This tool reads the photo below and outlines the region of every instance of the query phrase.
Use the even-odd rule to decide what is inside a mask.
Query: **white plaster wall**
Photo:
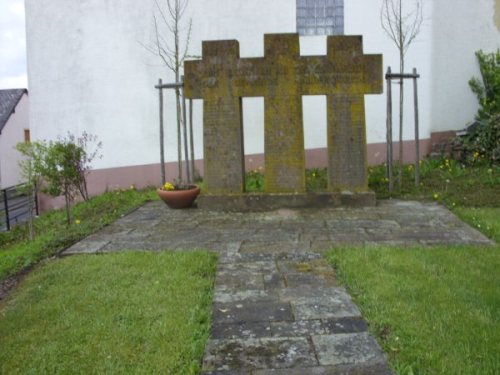
[[[103,143],[103,159],[94,163],[96,168],[152,163],[159,160],[152,151],[158,149],[157,130],[157,102],[153,77],[160,77],[159,68],[148,66],[144,57],[146,53],[140,42],[149,38],[149,24],[151,8],[146,1],[118,1],[86,0],[69,2],[64,0],[26,0],[28,60],[28,71],[32,101],[31,121],[34,139],[54,139],[69,132],[80,134],[84,131],[97,135]]]
[[[346,24],[345,34],[362,34],[364,39],[364,52],[369,54],[378,53],[383,54],[384,75],[390,65],[392,72],[399,72],[399,54],[397,48],[382,28],[380,16],[382,5],[382,0],[369,1],[361,0],[346,0],[345,4]],[[431,100],[429,93],[432,82],[431,69],[431,52],[432,30],[430,20],[432,16],[432,6],[425,0],[423,10],[424,21],[420,32],[409,49],[405,57],[405,73],[411,73],[413,68],[416,68],[421,77],[418,81],[420,125],[420,138],[428,138],[430,134],[430,124],[431,120],[430,105]],[[384,81],[384,95],[365,95],[365,101],[367,128],[367,137],[368,143],[383,143],[386,139],[386,110],[387,102],[386,95],[387,89]],[[403,140],[414,140],[413,82],[406,80],[404,86],[405,99],[403,136]],[[399,108],[399,86],[394,83],[392,87],[393,97],[393,137],[395,141],[399,138],[398,112]],[[404,0],[403,9],[408,11],[414,8],[414,0]]]
[[[153,12],[155,3],[151,0],[79,0],[26,0],[29,87],[31,99],[31,125],[33,139],[55,139],[69,131],[79,134],[85,130],[98,136],[103,143],[103,158],[94,164],[94,169],[159,163],[158,119],[158,92],[153,88],[159,77],[172,83],[173,76],[160,61],[142,46],[154,41]],[[453,1],[453,18],[446,11],[450,1],[437,0],[424,3],[425,20],[422,30],[406,57],[407,72],[416,66],[422,77],[419,81],[421,137],[427,139],[432,131],[460,128],[465,118],[471,118],[476,110],[466,82],[475,71],[473,52],[482,45],[486,48],[499,42],[498,34],[493,33],[492,8],[493,0],[476,0],[473,8],[467,0]],[[238,39],[242,57],[263,56],[263,33],[296,32],[295,0],[191,0],[186,19],[192,17],[193,25],[189,54],[201,56],[201,40]],[[396,72],[399,66],[397,50],[380,26],[380,11],[382,0],[345,0],[345,34],[364,35],[364,53],[383,53],[385,70],[390,64]],[[306,148],[326,147],[325,97],[306,97],[304,103],[305,135]],[[244,99],[245,149],[247,154],[263,152],[263,99]],[[367,143],[385,142],[386,95],[366,96]],[[176,147],[174,93],[165,91],[166,133],[166,160],[176,160]],[[301,37],[302,54],[326,54],[326,37]],[[413,124],[412,91],[410,83],[406,87],[405,125],[404,139],[413,139]],[[196,159],[202,157],[201,101],[194,101]],[[464,59],[464,47],[459,44],[465,37],[468,41],[471,59]],[[398,87],[394,86],[394,99],[397,104]],[[464,83],[458,84],[458,76],[465,76]],[[479,44],[483,33],[490,35]],[[393,114],[396,121],[397,105]],[[414,1],[404,0],[409,5]]]
[[[32,97],[31,114],[33,139],[54,139],[67,133],[80,134],[84,131],[97,135],[103,143],[103,158],[94,163],[94,168],[106,168],[154,163],[159,163],[158,94],[154,87],[160,77],[170,83],[175,79],[159,60],[143,47],[154,40],[153,14],[154,1],[119,0],[90,0],[74,1],[69,5],[67,0],[26,0],[28,60],[29,83]],[[190,54],[201,55],[201,40],[236,38],[240,40],[242,56],[263,55],[263,34],[269,32],[295,32],[295,8],[290,6],[290,0],[272,1],[192,0],[186,18],[193,18],[193,27]],[[166,160],[176,160],[175,111],[173,92],[165,92],[166,130]],[[196,158],[202,158],[201,103],[197,102],[195,108]],[[260,116],[247,110],[252,119]]]
[[[18,163],[21,158],[20,153],[15,149],[16,143],[24,141],[24,130],[29,128],[29,99],[27,94],[24,94],[16,107],[15,111],[10,117],[7,123],[4,127],[0,136],[0,187],[5,188],[13,186],[23,182]]]
[[[468,82],[473,76],[479,77],[479,69],[475,55],[475,51],[482,49],[486,52],[493,52],[500,48],[500,25],[494,23],[495,4],[500,12],[499,0],[456,0],[452,2],[445,0],[434,0],[433,35],[433,84],[431,93],[432,101],[432,131],[439,131],[463,129],[467,123],[473,120],[478,108],[477,99],[470,89]]]

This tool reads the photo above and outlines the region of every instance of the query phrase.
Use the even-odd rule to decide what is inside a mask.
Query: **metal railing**
[[[30,201],[29,202],[30,197],[26,190],[26,185],[21,184],[3,189],[2,188],[0,197],[1,201],[0,206],[0,231],[10,230],[12,226],[27,221],[29,217]],[[36,196],[35,197],[33,207],[37,216],[39,214],[38,201]]]

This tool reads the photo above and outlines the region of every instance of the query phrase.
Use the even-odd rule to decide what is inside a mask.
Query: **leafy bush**
[[[465,156],[466,161],[470,164],[476,162],[479,158],[491,164],[498,164],[500,161],[500,112],[485,119],[479,120],[476,126],[471,129],[467,134],[459,138],[460,142],[465,148],[466,151]]]
[[[264,187],[264,177],[263,173],[259,170],[255,169],[257,170],[252,170],[246,173],[245,180],[245,191],[248,192],[259,192],[263,191]]]
[[[70,205],[79,193],[85,201],[89,200],[87,189],[86,179],[91,163],[96,157],[100,157],[99,150],[101,146],[100,142],[96,144],[93,150],[89,150],[89,143],[97,142],[97,137],[84,132],[81,137],[76,137],[69,132],[67,138],[60,138],[56,141],[21,142],[16,145],[17,150],[25,157],[19,162],[23,176],[27,180],[28,192],[33,197],[43,184],[43,191],[53,196],[64,195],[66,208],[68,226],[71,222]],[[28,221],[32,229],[33,217]],[[30,239],[34,236],[30,228]],[[34,204],[32,199],[29,204]],[[29,212],[33,211],[31,206]]]
[[[479,155],[484,160],[491,164],[500,163],[500,49],[495,53],[486,54],[481,51],[476,52],[482,79],[474,78],[469,81],[470,86],[472,90],[477,96],[480,107],[476,116],[477,124],[471,128],[467,134],[459,139],[459,143],[464,147],[467,161],[473,161],[477,160]]]
[[[319,191],[326,190],[328,186],[328,173],[326,168],[313,168],[309,169],[306,169],[306,191]]]
[[[476,54],[481,74],[481,80],[475,77],[470,80],[469,84],[473,92],[477,95],[480,107],[480,108],[476,117],[479,120],[483,120],[488,119],[497,114],[500,114],[500,49],[495,53],[486,54],[480,50]]]

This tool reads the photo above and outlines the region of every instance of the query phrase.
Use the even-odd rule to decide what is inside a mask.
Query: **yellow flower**
[[[78,219],[76,219],[75,222],[76,225],[78,225],[82,222]]]
[[[434,193],[433,196],[433,198],[437,200],[439,198],[439,194],[438,193]]]
[[[163,186],[163,189],[167,191],[170,191],[175,190],[175,186],[171,183],[170,182],[166,182]]]

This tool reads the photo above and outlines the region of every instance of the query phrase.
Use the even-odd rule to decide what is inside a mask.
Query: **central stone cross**
[[[327,95],[327,133],[329,190],[367,190],[365,117],[364,108],[364,94],[382,93],[382,55],[362,55],[362,36],[336,36],[327,38],[327,56],[300,56],[299,34],[266,34],[264,40],[265,54],[263,58],[240,58],[238,41],[217,41],[203,42],[203,60],[185,62],[185,94],[188,98],[204,100],[204,178],[208,194],[223,194],[244,192],[244,151],[243,146],[242,97],[264,97],[265,111],[265,192],[270,193],[305,193],[305,159],[302,102],[302,95]]]

